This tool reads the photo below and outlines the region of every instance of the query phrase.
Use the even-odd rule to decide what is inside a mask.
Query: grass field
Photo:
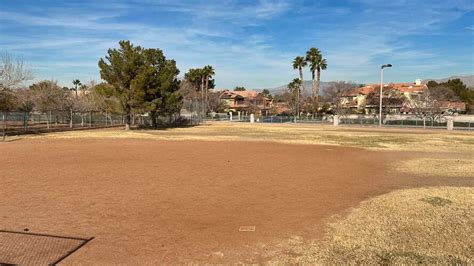
[[[474,134],[470,132],[450,132],[442,130],[399,129],[357,128],[305,125],[281,124],[260,124],[213,122],[198,127],[152,130],[119,131],[115,129],[105,130],[76,131],[48,134],[46,138],[126,138],[172,140],[194,140],[217,141],[267,141],[296,144],[316,144],[341,145],[355,147],[360,147],[377,150],[437,151],[455,152],[472,151],[474,147]]]
[[[65,132],[30,136],[10,137],[8,142],[0,144],[2,195],[0,199],[0,230],[22,231],[26,228],[33,232],[95,238],[66,259],[65,263],[216,263],[348,263],[461,263],[472,264],[474,193],[474,134],[467,132],[336,127],[304,125],[257,125],[222,122],[187,128],[125,131],[116,129]],[[0,256],[14,262],[0,237]],[[250,227],[256,230],[242,231],[238,228]]]

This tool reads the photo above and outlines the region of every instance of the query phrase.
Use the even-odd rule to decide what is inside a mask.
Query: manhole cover
[[[83,246],[93,238],[88,239],[84,238],[71,237],[25,232],[20,232],[0,230],[0,265],[4,264],[25,265],[47,265],[56,264]]]

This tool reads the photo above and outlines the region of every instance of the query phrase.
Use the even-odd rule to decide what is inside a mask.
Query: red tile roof
[[[256,91],[235,91],[225,90],[221,92],[220,97],[227,96],[226,98],[228,99],[232,99],[237,97],[238,96],[242,97],[246,99],[256,99],[259,93]]]
[[[441,108],[453,109],[460,110],[465,110],[466,108],[466,103],[458,101],[454,102],[446,101],[441,102]]]
[[[427,88],[426,84],[417,85],[414,83],[391,83],[387,85],[384,85],[384,89],[394,89],[398,90],[402,93],[408,92],[409,93],[420,92],[426,89]],[[368,95],[369,93],[376,92],[380,89],[380,84],[369,84],[365,86],[360,88],[355,88],[349,91],[344,93],[343,96],[356,96],[361,94],[364,95]]]

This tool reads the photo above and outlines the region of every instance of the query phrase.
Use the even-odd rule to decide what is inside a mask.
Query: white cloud
[[[226,0],[197,2],[155,1],[140,0],[131,2],[111,1],[104,5],[97,3],[92,7],[77,8],[68,6],[27,10],[20,12],[0,10],[0,23],[9,23],[37,30],[25,34],[19,33],[0,39],[0,48],[31,56],[36,69],[42,75],[58,75],[58,79],[67,83],[76,76],[98,77],[97,61],[106,54],[108,48],[117,46],[119,40],[128,39],[137,45],[162,48],[167,56],[176,59],[183,75],[188,68],[210,64],[215,67],[218,87],[232,87],[238,85],[256,88],[279,86],[286,83],[297,75],[291,67],[291,60],[313,45],[320,47],[328,61],[329,68],[323,72],[322,80],[371,80],[377,77],[378,63],[389,61],[401,69],[392,71],[402,77],[416,71],[425,72],[439,70],[444,65],[432,64],[440,56],[434,48],[422,49],[417,47],[417,41],[423,41],[422,36],[439,34],[440,27],[474,9],[467,1],[455,1],[434,5],[424,1],[411,1],[395,0],[391,2],[370,0],[355,1],[363,12],[358,12],[347,6],[328,6],[318,2],[311,7],[301,6],[299,2],[263,0],[244,4]],[[309,25],[301,24],[294,28],[295,36],[280,38],[263,29],[271,22],[296,20],[304,17]],[[168,21],[131,19],[130,15],[151,12],[165,12],[175,18]],[[419,40],[407,37],[420,36]],[[450,60],[442,61],[449,66]],[[289,50],[285,45],[293,45]],[[7,31],[0,29],[0,34]],[[407,71],[400,71],[403,66]]]

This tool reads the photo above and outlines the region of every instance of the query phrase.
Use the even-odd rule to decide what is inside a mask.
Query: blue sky
[[[0,0],[0,51],[6,51],[27,61],[34,73],[36,80],[55,79],[63,86],[72,86],[71,81],[77,78],[84,82],[100,79],[97,63],[100,57],[105,57],[108,48],[117,47],[118,40],[127,39],[145,48],[161,48],[167,57],[176,59],[182,75],[190,68],[212,65],[216,70],[216,83],[218,88],[232,88],[236,86],[245,86],[249,88],[268,88],[286,84],[298,75],[291,67],[291,61],[295,56],[302,55],[311,47],[319,47],[328,62],[328,69],[322,73],[322,81],[343,80],[365,83],[377,82],[379,78],[379,65],[390,62],[395,66],[386,72],[386,80],[390,82],[413,81],[417,78],[441,78],[453,75],[474,74],[474,0],[451,0],[447,1],[413,0],[346,0],[305,1],[301,0],[207,1],[138,0],[130,1],[107,0],[76,1],[48,1]],[[310,75],[307,69],[304,78],[309,79]]]

